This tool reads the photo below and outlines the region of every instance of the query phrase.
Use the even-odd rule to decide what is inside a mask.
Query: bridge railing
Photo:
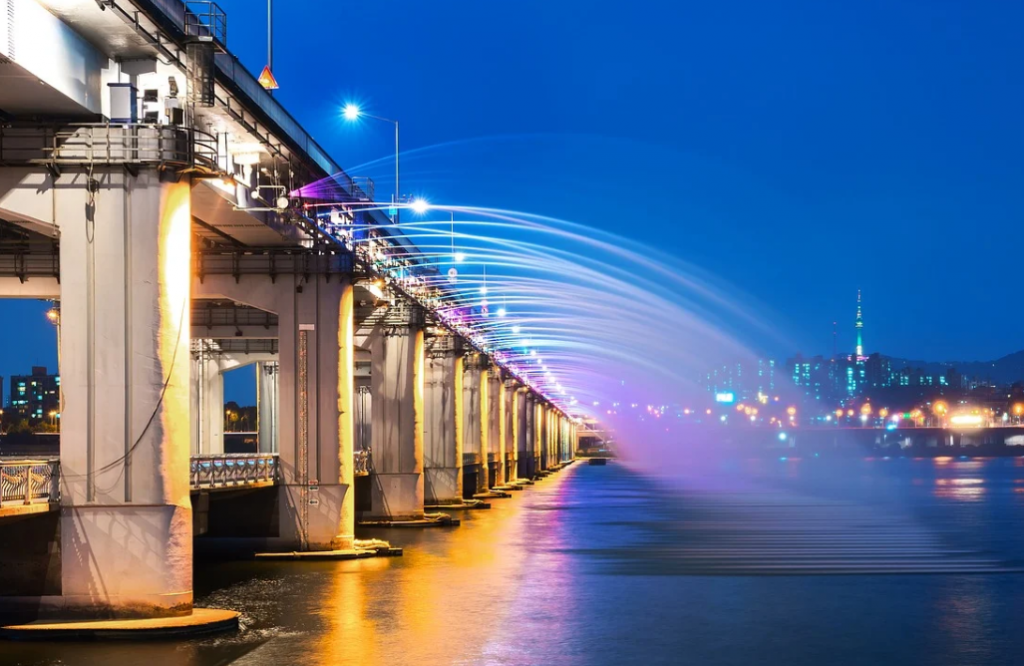
[[[278,480],[278,456],[274,454],[214,454],[191,457],[190,482],[192,489],[197,490],[264,485],[273,485]]]
[[[38,164],[56,167],[71,165],[81,166],[123,164],[153,165],[183,169],[196,168],[212,172],[218,172],[218,149],[216,137],[200,130],[183,126],[139,123],[93,123],[89,124],[74,124],[58,127],[0,127],[0,164]]]
[[[0,462],[0,506],[23,505],[42,503],[58,503],[60,499],[59,476],[59,460],[7,460]]]

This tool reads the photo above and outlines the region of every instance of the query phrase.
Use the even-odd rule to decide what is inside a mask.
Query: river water
[[[720,665],[1011,664],[1024,660],[1024,633],[1018,629],[1024,606],[1024,577],[1017,573],[1024,559],[1024,458],[964,459],[771,459],[723,462],[716,477],[682,481],[676,475],[645,476],[618,462],[602,467],[577,464],[487,511],[464,512],[462,527],[416,531],[380,530],[366,533],[405,547],[405,557],[346,562],[197,563],[196,604],[242,611],[245,625],[239,634],[185,642],[32,644],[0,643],[0,664],[206,665],[351,664],[669,664]]]

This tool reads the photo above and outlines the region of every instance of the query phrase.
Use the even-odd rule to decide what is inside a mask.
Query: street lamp
[[[359,106],[353,103],[349,103],[344,106],[343,113],[344,117],[348,122],[353,122],[364,116],[376,120],[393,124],[395,129],[395,191],[393,201],[395,207],[395,214],[394,223],[399,223],[399,210],[398,205],[400,196],[399,163],[400,152],[399,145],[399,121],[369,114],[362,111]]]
[[[59,301],[54,301],[52,306],[46,313],[46,317],[50,323],[54,325],[56,330],[57,354],[58,365],[57,370],[58,377],[61,372],[61,314]],[[63,409],[64,404],[62,388],[58,388],[58,399],[60,408]]]

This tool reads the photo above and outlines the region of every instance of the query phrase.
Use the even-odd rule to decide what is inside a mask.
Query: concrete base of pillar
[[[429,467],[424,470],[424,499],[426,504],[431,505],[438,504],[457,503],[462,501],[462,491],[459,484],[462,469],[458,467]]]
[[[518,470],[517,477],[520,479],[533,479],[539,469],[539,458],[532,456],[525,456],[521,454],[518,460]]]
[[[376,523],[383,521],[415,521],[423,519],[423,479],[421,474],[415,473],[373,473],[369,475],[370,493],[370,508],[357,514],[357,524]]]
[[[507,499],[512,497],[510,493],[492,489],[485,492],[475,494],[472,499]]]
[[[486,466],[477,462],[463,464],[463,497],[467,499],[472,498],[481,493],[485,493],[488,489],[488,471]]]
[[[282,497],[284,514],[281,519],[281,535],[290,544],[286,550],[323,551],[348,550],[353,548],[354,534],[339,534],[339,526],[348,522],[340,518],[340,512],[348,493],[352,492],[351,488],[344,484],[319,484],[315,493],[303,485],[290,484],[279,486]]]
[[[18,625],[10,625],[0,628],[0,637],[14,640],[41,641],[65,640],[126,639],[140,640],[189,637],[217,632],[238,630],[239,612],[225,610],[197,608],[187,615],[171,617],[139,619],[65,621],[51,621],[40,620]]]
[[[424,518],[405,520],[392,520],[388,519],[380,520],[360,520],[357,524],[363,527],[404,528],[417,528],[446,527],[459,526],[462,522],[446,514],[438,514],[424,514]]]
[[[305,551],[258,553],[253,557],[260,560],[348,560],[378,557],[394,557],[403,555],[403,548],[387,546],[370,549],[354,549],[323,551]]]
[[[461,500],[456,503],[429,505],[424,506],[425,510],[434,512],[438,511],[455,510],[476,510],[491,509],[491,504],[480,500],[471,499],[467,500]]]

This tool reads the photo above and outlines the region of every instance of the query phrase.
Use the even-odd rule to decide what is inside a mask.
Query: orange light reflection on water
[[[492,510],[461,513],[461,527],[417,532],[393,530],[376,536],[391,539],[406,549],[401,559],[379,559],[342,563],[329,576],[329,587],[316,613],[324,624],[315,648],[318,663],[455,663],[479,663],[478,656],[502,653],[511,659],[522,647],[501,639],[506,623],[510,632],[522,632],[524,606],[532,597],[544,598],[546,613],[551,614],[553,601],[557,616],[571,617],[570,596],[563,590],[529,590],[534,578],[550,586],[553,571],[564,570],[569,580],[568,556],[560,551],[565,541],[559,536],[567,518],[559,488],[570,469],[509,500],[492,500]],[[538,632],[552,630],[542,618],[536,618]],[[531,534],[531,543],[524,543],[524,534]]]

